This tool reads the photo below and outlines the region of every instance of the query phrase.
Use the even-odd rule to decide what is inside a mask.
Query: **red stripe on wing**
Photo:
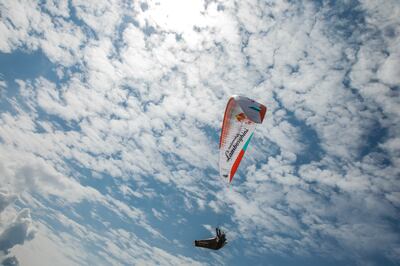
[[[261,108],[260,113],[260,117],[262,123],[263,120],[267,110],[266,106],[265,106],[261,104],[260,105]]]
[[[242,149],[239,154],[234,163],[231,169],[230,175],[230,179],[229,182],[231,182],[234,175],[235,174],[238,167],[242,158],[243,158],[245,151]]]

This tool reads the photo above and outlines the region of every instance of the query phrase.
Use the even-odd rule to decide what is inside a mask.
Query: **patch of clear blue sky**
[[[16,80],[30,81],[30,82],[34,83],[35,79],[42,77],[54,83],[59,87],[63,80],[60,80],[56,73],[56,69],[57,65],[52,63],[40,49],[34,51],[18,50],[8,53],[0,53],[0,75],[7,85],[0,100],[0,110],[7,111],[13,113],[14,110],[12,105],[10,104],[9,99],[14,98],[21,101],[19,102],[23,105],[24,104],[19,95],[19,86],[16,82]],[[54,127],[60,130],[67,131],[73,129],[79,129],[78,123],[71,121],[64,121],[61,117],[47,113],[38,108],[38,121],[51,121]],[[40,125],[37,125],[39,133],[43,130]],[[71,67],[71,70],[76,71],[80,71],[75,67]]]
[[[7,84],[5,97],[9,98],[17,96],[19,92],[17,83],[15,82],[17,79],[24,80],[32,80],[41,76],[49,80],[53,81],[57,81],[57,76],[54,69],[54,66],[48,59],[41,51],[42,50],[30,51],[17,50],[10,53],[0,53],[0,73],[3,79]]]
[[[55,81],[57,80],[57,76],[54,70],[54,66],[49,60],[46,56],[41,50],[29,51],[17,50],[10,53],[0,53],[0,73],[4,75],[5,80],[13,85],[14,79],[21,79],[23,80],[36,78],[42,76],[50,80]]]

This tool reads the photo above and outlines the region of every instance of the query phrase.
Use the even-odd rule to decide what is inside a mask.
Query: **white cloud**
[[[9,255],[11,249],[33,239],[35,235],[36,231],[32,225],[32,222],[29,209],[21,209],[16,215],[11,223],[4,224],[5,220],[4,213],[1,214],[2,224],[0,234],[0,261],[2,265],[19,265],[19,261],[15,256]],[[1,195],[3,208],[5,203],[7,205],[16,198],[16,194],[8,194],[2,193]],[[4,209],[0,209],[0,213],[3,212]]]
[[[41,48],[50,60],[64,65],[69,66],[77,62],[80,47],[85,41],[85,36],[80,28],[75,26],[74,23],[68,22],[62,17],[55,18],[43,13],[37,2],[31,1],[3,1],[1,8],[4,12],[4,16],[0,23],[0,30],[4,37],[0,43],[0,50],[8,53],[12,51],[17,47],[22,46],[31,51]],[[56,12],[56,7],[48,3],[47,7],[52,13]],[[58,10],[64,9],[66,5],[60,4]],[[65,14],[65,11],[61,11],[61,13]]]
[[[399,73],[400,65],[400,54],[391,54],[384,62],[378,72],[378,77],[385,83],[391,86],[398,86],[400,83],[400,71]]]
[[[5,228],[2,232],[0,236],[0,251],[6,252],[10,249],[16,245],[22,245],[25,241],[30,240],[34,237],[35,231],[31,227],[31,219],[29,209],[24,209],[19,212],[14,221]]]
[[[2,213],[5,208],[12,203],[17,199],[17,195],[12,193],[8,193],[6,192],[0,191],[0,213]]]
[[[66,0],[49,0],[51,1],[47,1],[45,5],[46,9],[51,13],[51,15],[66,17],[65,18],[69,17],[70,11],[69,7],[68,6],[68,1]]]
[[[55,262],[58,265],[68,265],[80,263],[87,257],[84,249],[78,241],[71,241],[71,239],[63,239],[62,235],[60,234],[55,235],[46,227],[42,224],[37,224],[38,228],[38,231],[34,239],[22,246],[15,247],[12,252],[18,259],[22,265],[54,265]]]
[[[82,186],[74,179],[64,176],[59,172],[49,163],[44,160],[29,153],[17,152],[4,147],[0,147],[1,153],[1,178],[3,184],[8,184],[9,189],[12,189],[14,192],[19,193],[26,191],[33,193],[39,193],[44,196],[55,195],[62,198],[67,201],[72,203],[81,201],[82,199],[99,200],[101,197],[97,191],[91,188]],[[7,154],[7,160],[3,155]]]
[[[114,35],[117,28],[118,23],[122,21],[125,6],[119,1],[109,0],[105,0],[99,1],[95,3],[85,1],[77,0],[73,0],[72,4],[76,12],[76,16],[92,29],[95,34],[100,38],[107,37]]]

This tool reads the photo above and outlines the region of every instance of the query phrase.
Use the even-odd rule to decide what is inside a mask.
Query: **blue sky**
[[[400,265],[400,136],[400,5],[398,1],[205,1],[201,0],[137,1],[88,1],[72,0],[32,1],[2,0],[0,4],[0,217],[0,262],[5,265]],[[266,105],[268,109],[264,123],[258,126],[237,174],[229,187],[218,177],[218,143],[225,105],[232,94],[244,95]],[[216,225],[226,230],[229,244],[218,252],[193,248],[193,240],[212,236]]]

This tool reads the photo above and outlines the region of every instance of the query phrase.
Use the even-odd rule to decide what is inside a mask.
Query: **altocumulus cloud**
[[[18,265],[18,259],[14,256],[9,256],[10,249],[17,245],[22,245],[25,241],[29,241],[34,237],[35,231],[32,226],[32,222],[29,209],[21,209],[16,215],[12,221],[7,221],[6,225],[0,227],[0,258],[2,265]],[[3,212],[6,208],[8,206],[17,199],[17,195],[8,192],[0,191],[0,215],[4,214]],[[4,222],[8,218],[1,217]]]
[[[400,259],[399,218],[400,196],[399,81],[400,57],[400,4],[396,1],[318,1],[314,2],[268,1],[133,1],[5,1],[0,2],[0,178],[2,189],[0,196],[1,225],[0,242],[3,264],[42,265],[113,265],[278,264],[283,265],[358,264],[397,265]],[[257,131],[233,184],[228,188],[218,181],[217,155],[219,130],[226,101],[231,94],[244,94],[268,105],[267,118]],[[192,248],[192,240],[209,232],[218,223],[228,230],[230,244],[219,253],[208,254]]]

